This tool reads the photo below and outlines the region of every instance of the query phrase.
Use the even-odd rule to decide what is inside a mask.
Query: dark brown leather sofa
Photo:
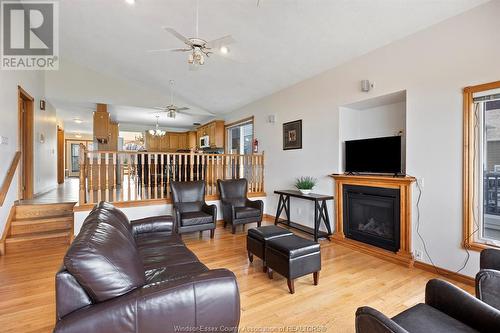
[[[90,214],[64,257],[64,265],[56,275],[56,311],[57,321],[54,332],[61,333],[129,333],[163,333],[181,331],[209,330],[213,332],[235,332],[239,323],[240,313],[239,291],[234,274],[226,269],[208,270],[184,244],[177,234],[172,232],[173,220],[170,216],[153,217],[129,222],[123,213],[108,203],[100,203]]]

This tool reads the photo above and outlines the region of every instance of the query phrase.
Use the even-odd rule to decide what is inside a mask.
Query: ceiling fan
[[[160,112],[165,112],[167,116],[167,118],[171,118],[175,120],[177,113],[182,113],[194,115],[199,115],[199,113],[193,112],[187,110],[191,110],[187,107],[178,107],[174,102],[174,94],[173,89],[174,81],[170,79],[170,104],[166,106],[160,107],[156,107],[154,108],[160,110]],[[209,113],[211,112],[204,111],[204,115],[205,114],[213,116],[215,114]]]
[[[198,0],[196,2],[196,14],[195,37],[188,38],[178,32],[174,28],[168,27],[164,27],[162,28],[184,43],[186,47],[180,48],[168,49],[150,50],[150,52],[162,52],[166,51],[177,52],[189,52],[188,59],[188,63],[191,67],[191,69],[196,69],[199,65],[203,65],[205,62],[205,57],[208,57],[213,54],[225,55],[229,53],[229,48],[226,46],[235,42],[231,35],[227,35],[210,41],[207,41],[199,37],[199,11]],[[218,50],[218,52],[214,51]]]

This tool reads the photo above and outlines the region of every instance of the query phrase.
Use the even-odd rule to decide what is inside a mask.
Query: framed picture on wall
[[[283,150],[302,149],[302,120],[295,120],[297,121],[288,122],[283,124]]]

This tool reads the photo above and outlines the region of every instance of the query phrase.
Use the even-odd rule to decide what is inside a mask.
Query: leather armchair
[[[248,184],[246,179],[241,179],[221,180],[217,180],[219,190],[224,223],[224,228],[228,224],[230,224],[232,228],[232,233],[234,234],[237,225],[243,225],[247,223],[256,223],[260,228],[263,216],[263,204],[262,200],[258,200],[252,201],[247,198]]]
[[[425,304],[418,304],[402,312],[391,319],[373,308],[367,307],[359,307],[356,313],[356,333],[392,333],[463,332],[496,332],[500,326],[500,311],[479,300],[461,289],[445,281],[433,279],[426,284],[425,299]]]
[[[486,249],[480,252],[480,270],[476,275],[476,296],[486,303],[500,310],[500,250],[492,249]]]
[[[197,328],[212,332],[237,332],[240,316],[240,303],[238,287],[233,273],[225,269],[208,269],[184,244],[177,234],[172,232],[173,220],[171,216],[160,216],[131,221],[120,211],[108,203],[101,203],[87,217],[80,231],[64,257],[64,264],[56,276],[56,322],[54,333],[139,333],[159,333],[181,331],[193,331]]]
[[[190,232],[210,230],[210,237],[213,238],[216,226],[217,213],[217,209],[216,205],[207,205],[205,201],[205,181],[190,181],[182,182],[174,181],[170,183],[173,202],[173,212],[175,223],[175,231],[180,234]]]

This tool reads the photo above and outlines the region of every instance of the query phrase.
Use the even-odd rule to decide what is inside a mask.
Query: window
[[[253,117],[251,117],[226,126],[226,149],[227,153],[234,154],[252,154],[253,132]]]
[[[464,246],[476,250],[481,250],[489,246],[500,247],[500,81],[488,84],[465,88],[464,93],[464,206]]]
[[[79,160],[80,144],[78,143],[72,143],[71,146],[71,172],[78,173],[80,169]]]

